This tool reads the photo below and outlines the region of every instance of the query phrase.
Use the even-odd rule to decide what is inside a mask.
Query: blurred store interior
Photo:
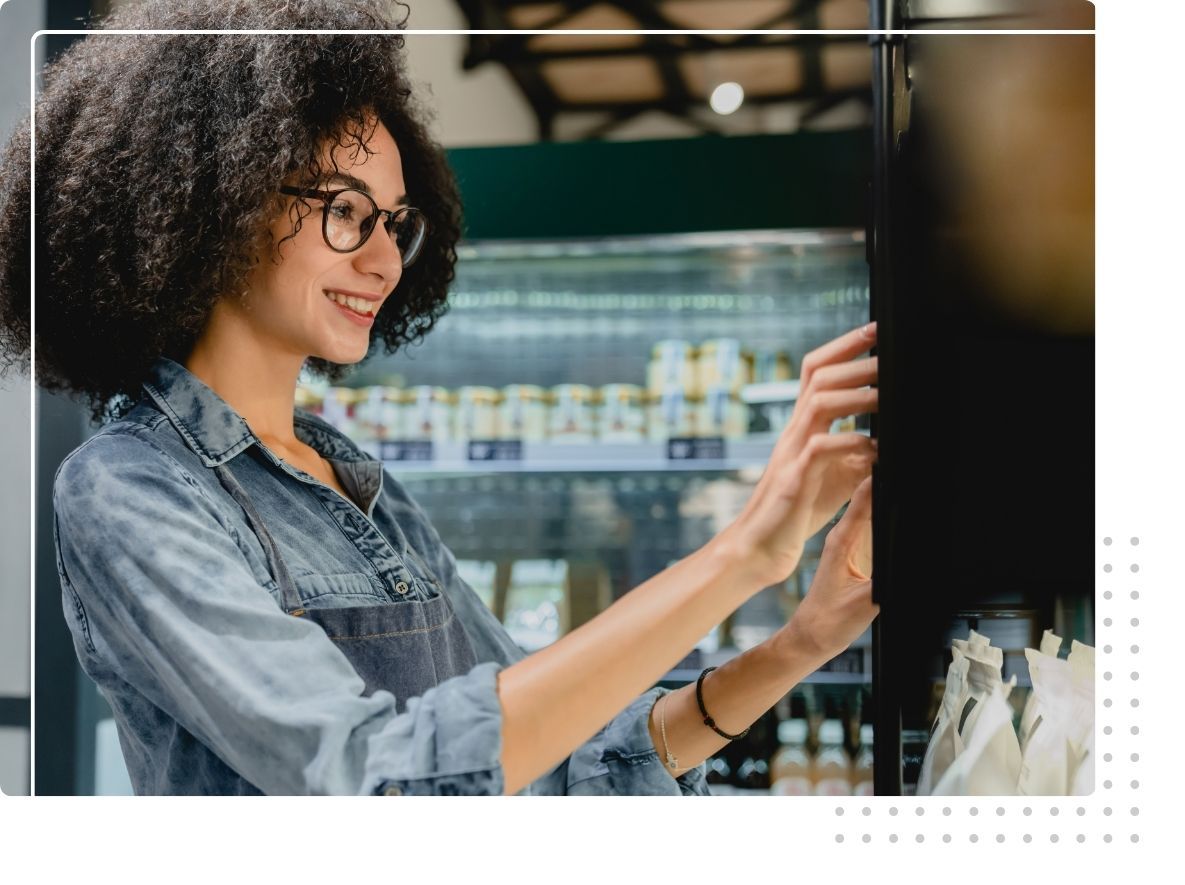
[[[467,216],[450,311],[420,346],[366,364],[333,389],[309,376],[301,390],[302,404],[338,424],[376,455],[427,511],[466,577],[525,650],[543,648],[711,537],[739,512],[793,407],[802,357],[814,347],[877,316],[872,269],[877,143],[874,47],[866,34],[564,35],[562,29],[868,29],[873,19],[868,0],[650,0],[646,2],[521,2],[517,0],[411,0],[410,29],[548,28],[555,34],[494,36],[406,35],[409,66],[435,111],[434,130],[458,175]],[[1065,87],[1083,60],[1054,53],[1038,58],[1014,41],[968,37],[957,54],[917,40],[929,70],[909,68],[900,42],[890,49],[903,74],[951,79],[924,109],[944,104],[952,165],[939,174],[988,208],[969,237],[984,253],[951,259],[951,279],[982,266],[1000,274],[997,311],[1052,341],[1093,335],[1091,201],[1079,199],[1081,177],[1033,190],[1023,172],[1029,155],[1043,155],[1041,125],[1016,130],[975,110],[977,100],[1014,108],[1008,120],[1028,120],[1021,83],[1053,83],[1040,95],[1066,109],[1067,126],[1079,127],[1094,87]],[[58,462],[94,430],[78,405],[40,391],[37,490],[37,793],[114,794],[130,792],[109,708],[78,668],[65,626],[49,534],[48,493]],[[803,683],[708,764],[713,793],[873,792],[875,641],[872,632]],[[1046,628],[1093,643],[1092,587],[1007,598],[1001,607],[963,605],[960,618],[941,617],[945,632],[917,665],[929,703],[949,661],[949,642],[974,626],[1004,649],[1004,673],[1024,675],[1024,652]],[[28,574],[5,572],[0,696],[0,783],[8,793],[28,791],[28,637],[7,613],[28,606]],[[762,592],[704,638],[662,683],[675,687],[765,639],[788,620],[807,591],[825,532],[819,534],[792,579]],[[907,6],[918,27],[1034,27],[1036,8],[1058,27],[1094,27],[1079,3],[1018,4],[1015,0],[919,0]],[[16,59],[36,27],[66,28],[117,3],[14,1],[0,12],[0,57]],[[5,561],[28,552],[27,499],[5,499]],[[16,74],[0,78],[0,127],[6,132],[19,120],[28,96]],[[953,433],[984,415],[917,414],[915,402],[901,399],[912,428]],[[1006,205],[977,172],[1005,154],[1016,172]],[[898,725],[889,792],[910,791],[912,773]],[[27,424],[28,394],[10,382],[0,406]],[[1059,167],[1068,176],[1084,173],[1086,158],[1067,147]],[[1062,210],[1067,235],[1051,239],[1039,217]],[[1044,246],[1079,277],[1035,266]],[[5,469],[28,460],[13,440],[3,439]],[[895,707],[920,721],[935,711],[901,698]],[[869,421],[846,420],[841,428],[875,432]],[[52,55],[69,38],[38,41]],[[1020,81],[985,76],[1012,69]]]

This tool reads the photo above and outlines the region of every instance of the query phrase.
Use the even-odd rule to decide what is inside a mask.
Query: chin
[[[314,357],[333,363],[341,365],[354,365],[364,360],[368,353],[369,347],[348,347],[340,346],[324,348],[313,354]]]

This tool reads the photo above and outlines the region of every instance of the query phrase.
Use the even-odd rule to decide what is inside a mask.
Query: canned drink
[[[752,382],[754,373],[754,358],[752,353],[743,349],[738,339],[713,339],[702,343],[699,348],[698,365],[698,389],[695,393],[705,393],[709,387],[722,387],[729,391],[739,393],[742,387]]]
[[[358,397],[356,389],[343,387],[331,387],[326,390],[322,406],[322,417],[347,437],[354,438],[358,431],[355,414]]]
[[[681,388],[671,387],[656,395],[652,394],[650,398],[649,415],[649,436],[652,441],[663,442],[673,438],[686,438],[695,436],[695,403],[694,398],[687,396]]]
[[[501,439],[513,439],[537,442],[546,440],[548,431],[548,406],[549,396],[543,388],[535,385],[510,385],[502,389],[502,399],[499,409],[499,433]]]
[[[404,404],[403,432],[406,439],[440,442],[449,442],[453,439],[454,397],[446,388],[424,385],[411,388],[405,393],[407,398]]]
[[[600,398],[601,402],[599,426],[599,439],[608,442],[641,442],[647,438],[647,399],[645,391],[639,385],[625,384],[611,384],[600,387]]]
[[[748,428],[748,410],[735,392],[723,386],[713,386],[706,389],[703,399],[697,404],[696,425],[697,434],[702,437],[720,437],[730,439],[740,439],[746,435]]]
[[[476,440],[492,440],[498,438],[498,408],[500,396],[495,388],[480,386],[464,386],[457,391],[456,428],[456,438],[461,441]]]
[[[552,441],[563,443],[581,443],[594,441],[596,435],[597,415],[596,411],[597,405],[593,389],[587,385],[575,384],[564,384],[552,388],[552,406],[549,421],[549,436]]]
[[[355,409],[358,431],[361,438],[372,440],[386,440],[402,438],[403,393],[397,388],[382,386],[371,386],[360,390]]]
[[[754,355],[754,382],[759,383],[764,383],[793,380],[793,363],[788,353],[784,351],[761,351]]]
[[[651,394],[661,394],[670,387],[681,388],[688,395],[696,394],[698,387],[696,360],[697,350],[687,341],[670,339],[658,342],[652,349],[650,362],[648,366],[648,389]]]
[[[323,403],[324,395],[321,389],[300,385],[296,388],[295,403],[296,407],[315,415],[323,415]]]

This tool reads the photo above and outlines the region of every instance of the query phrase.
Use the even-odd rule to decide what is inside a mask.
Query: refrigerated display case
[[[461,248],[449,312],[422,346],[368,363],[348,379],[354,395],[310,385],[305,396],[338,422],[349,422],[358,438],[422,505],[473,585],[524,650],[535,651],[588,620],[625,593],[707,542],[739,513],[766,462],[798,394],[797,366],[809,350],[868,320],[870,294],[862,229],[819,229],[714,232],[586,239],[469,242]],[[778,724],[794,712],[810,721],[808,742],[813,750],[822,719],[841,719],[848,754],[856,755],[871,682],[870,634],[803,683],[708,766],[717,791],[768,791],[770,763],[778,748]],[[634,439],[623,442],[611,403],[595,395],[579,441],[554,432],[523,440],[520,424],[495,421],[476,437],[455,401],[452,426],[426,440],[410,391],[432,389],[442,401],[477,384],[489,391],[554,390],[567,385],[612,396],[626,386],[651,408],[638,407]],[[803,564],[785,584],[765,589],[714,630],[662,682],[671,688],[695,680],[703,667],[717,665],[762,641],[785,623],[808,588],[823,532],[809,543]],[[714,388],[734,411],[734,429],[688,410],[688,422],[670,421],[662,361],[673,353],[678,362],[668,374],[682,406],[704,408]],[[412,415],[389,411],[386,422],[352,420],[339,403],[405,402]],[[566,407],[553,397],[543,406],[555,417]]]

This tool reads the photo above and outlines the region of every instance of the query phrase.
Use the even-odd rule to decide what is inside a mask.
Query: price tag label
[[[468,461],[521,461],[523,457],[522,440],[473,440],[468,443]]]
[[[725,442],[724,438],[673,438],[668,440],[667,451],[668,460],[674,461],[695,460],[722,460],[726,459]]]
[[[380,442],[380,459],[386,461],[433,461],[433,445],[431,441],[417,440],[400,441],[394,440],[388,440]]]

